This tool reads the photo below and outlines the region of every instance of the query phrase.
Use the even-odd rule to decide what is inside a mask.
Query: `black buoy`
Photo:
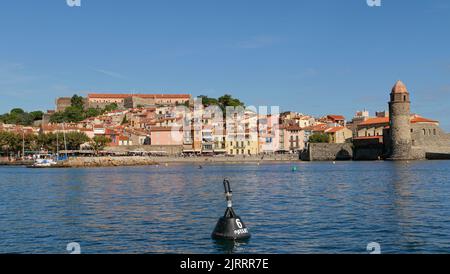
[[[225,212],[224,216],[219,219],[214,230],[212,234],[212,239],[233,240],[245,240],[250,238],[251,236],[247,228],[239,216],[237,216],[232,207],[232,191],[230,185],[229,179],[224,179],[223,184],[224,184],[226,201],[227,201],[227,208]]]

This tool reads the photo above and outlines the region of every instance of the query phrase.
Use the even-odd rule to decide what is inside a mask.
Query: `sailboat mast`
[[[56,151],[57,159],[59,159],[59,132],[57,131],[56,135],[57,139],[56,141],[57,143]]]
[[[24,133],[24,129],[22,129],[22,160],[25,160],[25,144]]]
[[[65,124],[63,121],[63,136],[64,140],[65,152],[65,157],[67,160],[67,147],[66,138],[64,124]]]

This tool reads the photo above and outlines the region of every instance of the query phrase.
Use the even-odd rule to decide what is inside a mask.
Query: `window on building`
[[[433,129],[433,135],[437,135],[437,133],[436,129]]]
[[[422,131],[424,136],[425,134],[426,136],[426,130],[424,129]]]

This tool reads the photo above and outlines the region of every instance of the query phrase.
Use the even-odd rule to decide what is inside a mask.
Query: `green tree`
[[[23,109],[19,108],[15,108],[10,111],[10,115],[17,115],[24,114],[25,112]]]
[[[69,132],[65,134],[65,137],[68,151],[69,150],[79,150],[81,145],[90,141],[89,137],[84,133],[76,132]],[[62,143],[64,142],[64,135],[63,135],[61,140],[60,135],[59,137],[59,142]]]
[[[82,111],[84,108],[84,101],[83,97],[79,96],[75,94],[75,95],[72,96],[71,101],[71,106],[75,108],[81,109]]]
[[[98,108],[88,108],[88,109],[85,114],[86,118],[94,117],[98,116],[102,114],[102,110]]]
[[[202,99],[202,104],[205,106],[218,105],[222,110],[223,111],[229,106],[236,107],[240,106],[245,107],[245,105],[243,102],[236,98],[234,98],[230,95],[229,94],[225,94],[217,99],[213,98],[203,95],[198,96],[198,98]]]
[[[230,95],[228,94],[224,94],[226,95],[220,96],[218,100],[220,104],[224,107],[231,106],[236,107],[240,106],[244,107],[246,105],[238,99],[234,98]]]
[[[112,103],[110,104],[105,106],[104,108],[104,112],[110,112],[118,109],[118,107],[117,103]]]
[[[219,105],[219,101],[215,98],[211,98],[207,96],[203,95],[201,95],[197,97],[200,98],[202,100],[202,104],[207,107],[207,106],[214,105]]]
[[[22,149],[22,136],[18,134],[10,132],[0,132],[0,148],[8,154],[11,152],[17,153],[21,151]]]
[[[8,152],[9,151],[9,147],[10,143],[9,144],[10,133],[5,131],[1,131],[0,134],[0,150],[4,152]]]
[[[96,154],[98,154],[98,151],[103,149],[105,147],[110,143],[111,143],[111,139],[105,136],[95,136],[90,143],[91,147],[92,147]]]
[[[64,123],[62,122],[67,121],[66,117],[65,112],[57,112],[52,115],[51,116],[49,121],[52,123]]]
[[[64,112],[65,114],[65,122],[79,122],[85,119],[85,115],[84,110],[74,106],[69,106],[71,107],[67,107]]]
[[[22,125],[27,126],[32,125],[34,121],[41,120],[43,115],[43,111],[34,111],[29,113],[20,108],[14,108],[8,113],[6,113],[2,115],[0,115],[0,122],[11,124]]]
[[[29,113],[31,116],[33,120],[33,121],[42,120],[44,113],[41,111],[34,111]]]
[[[312,143],[328,143],[330,142],[330,138],[329,135],[325,134],[323,134],[315,133],[309,137],[309,142]]]

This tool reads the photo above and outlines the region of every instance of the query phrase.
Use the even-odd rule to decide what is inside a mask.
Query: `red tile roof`
[[[283,126],[284,129],[289,130],[301,130],[303,129],[299,126],[293,125],[287,125]],[[282,126],[279,127],[282,128]]]
[[[325,130],[328,126],[325,124],[319,124],[317,125],[316,125],[304,128],[304,130],[313,131],[325,131]]]
[[[346,128],[344,127],[331,127],[333,128],[329,128],[324,131],[327,133],[335,133],[344,129]]]
[[[389,117],[378,117],[374,118],[370,118],[363,122],[357,125],[360,126],[372,125],[381,124],[389,124]]]
[[[411,123],[438,123],[438,121],[433,120],[429,119],[419,116],[413,116],[411,120]]]
[[[389,117],[377,117],[375,118],[371,118],[359,124],[358,126],[378,125],[386,124],[387,126],[389,123]],[[438,121],[422,117],[418,115],[414,115],[412,116],[411,117],[411,123],[438,123]]]
[[[327,118],[329,118],[335,121],[341,121],[345,120],[345,117],[341,115],[328,115]]]

